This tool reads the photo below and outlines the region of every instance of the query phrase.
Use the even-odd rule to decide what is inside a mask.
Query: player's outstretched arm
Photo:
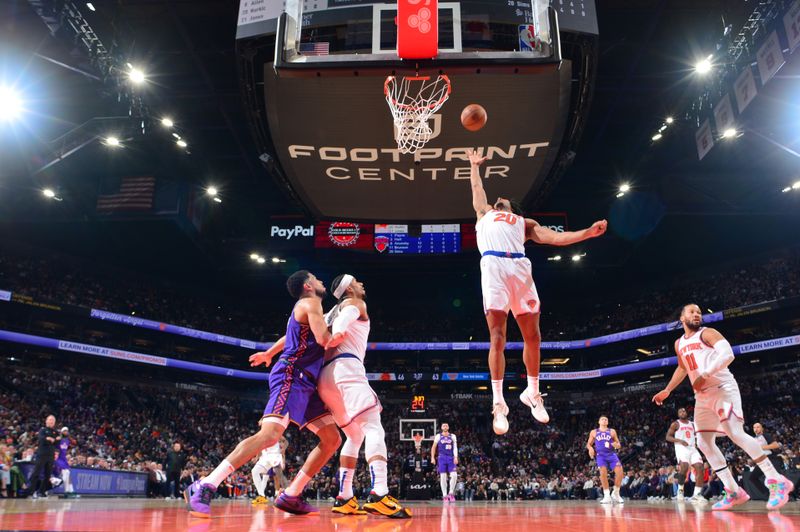
[[[250,356],[249,359],[251,367],[254,367],[263,364],[269,366],[273,357],[284,349],[286,337],[283,336],[265,351],[256,353]]]
[[[558,232],[543,226],[534,220],[526,218],[526,240],[530,240],[538,244],[558,246],[566,246],[592,238],[598,237],[604,234],[607,228],[607,221],[603,220],[597,221],[589,227],[578,231]]]
[[[480,176],[479,167],[486,159],[473,150],[468,155],[471,167],[470,180],[472,192],[472,199],[473,207],[476,213],[478,220],[492,208],[488,203],[487,197]]]

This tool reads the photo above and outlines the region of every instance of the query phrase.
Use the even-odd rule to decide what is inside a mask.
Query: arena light
[[[272,262],[278,264],[276,263],[280,263],[283,261],[280,258],[276,257],[272,257]]]
[[[211,199],[217,203],[222,203],[222,199],[217,196],[215,196]]]
[[[264,264],[266,261],[264,257],[258,257],[256,260],[257,263],[260,264]]]
[[[121,146],[121,142],[120,142],[119,138],[118,138],[114,136],[109,136],[104,139],[103,143],[107,146],[116,148]]]
[[[614,380],[616,381],[611,381],[607,382],[607,385],[611,385],[622,384],[626,381],[623,380]]]
[[[162,117],[161,123],[164,127],[171,128],[174,126],[174,122],[169,118],[168,117],[164,117],[163,119]]]
[[[181,138],[182,137],[178,134],[174,132],[173,131],[172,135],[175,139],[180,140]]]
[[[187,142],[181,139],[178,139],[176,143],[179,147],[184,148],[185,148],[188,146]]]
[[[133,83],[138,85],[143,83],[146,81],[146,77],[144,73],[141,69],[129,65],[130,70],[128,76],[129,80]]]
[[[666,118],[666,123],[672,125],[670,124],[674,123],[674,118],[670,116]]]
[[[699,61],[695,64],[695,70],[698,74],[703,75],[707,74],[712,70],[713,66],[711,60],[714,55],[709,55],[707,58]]]
[[[648,356],[653,354],[652,352],[646,349],[642,348],[637,348],[636,351],[640,353]]]
[[[782,190],[783,193],[786,193],[791,191],[792,189],[792,187],[788,186],[783,189]]]
[[[651,138],[652,141],[656,141],[660,140],[663,136],[661,133],[657,133],[652,137]]]
[[[624,183],[619,186],[618,192],[616,195],[617,199],[623,197],[626,193],[630,191],[631,188],[629,183]]]
[[[722,138],[727,139],[735,138],[737,135],[737,130],[734,128],[727,128],[722,134]]]
[[[570,358],[568,357],[561,358],[546,358],[541,361],[542,365],[552,366],[556,366],[565,365],[569,362]]]
[[[0,121],[5,121],[9,122],[18,118],[23,113],[23,102],[17,91],[10,87],[0,87]]]
[[[800,181],[794,182],[791,188],[794,190],[800,190]]]
[[[662,132],[667,129],[667,125],[665,124],[664,124],[659,128],[659,132]]]
[[[560,255],[554,255],[556,256],[548,257],[547,260],[550,261],[560,261],[562,260],[562,256]]]
[[[251,253],[249,256],[251,260],[257,260],[259,257],[260,256],[256,253]]]
[[[90,11],[95,12],[96,10],[95,6],[91,2],[87,2],[86,5],[86,6]]]
[[[664,374],[655,374],[648,377],[652,380],[652,379],[663,378],[664,376]]]
[[[217,196],[218,192],[218,190],[215,186],[211,185],[213,186],[209,186],[206,190],[207,195],[212,196]]]
[[[42,194],[46,197],[50,199],[54,199],[56,195],[54,191],[50,188],[46,188],[42,190]]]
[[[582,258],[586,256],[586,253],[582,253],[584,254],[576,254],[572,255],[571,260],[574,262],[578,262],[582,260]]]

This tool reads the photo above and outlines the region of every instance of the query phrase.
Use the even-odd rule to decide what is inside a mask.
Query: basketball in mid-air
[[[461,117],[461,122],[464,128],[470,131],[477,131],[484,127],[488,118],[486,111],[481,105],[475,104],[469,104],[462,110]]]

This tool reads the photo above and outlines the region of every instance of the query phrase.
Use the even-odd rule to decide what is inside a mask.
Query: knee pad
[[[352,457],[357,458],[364,439],[364,434],[359,430],[344,430],[347,437],[341,450],[341,456]]]

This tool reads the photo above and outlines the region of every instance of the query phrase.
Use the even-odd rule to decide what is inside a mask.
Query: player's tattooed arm
[[[538,244],[558,246],[566,246],[603,235],[606,231],[607,227],[607,221],[603,220],[597,221],[588,228],[577,231],[558,232],[543,226],[534,220],[526,218],[525,221],[526,224],[525,231],[526,240],[530,240]]]

